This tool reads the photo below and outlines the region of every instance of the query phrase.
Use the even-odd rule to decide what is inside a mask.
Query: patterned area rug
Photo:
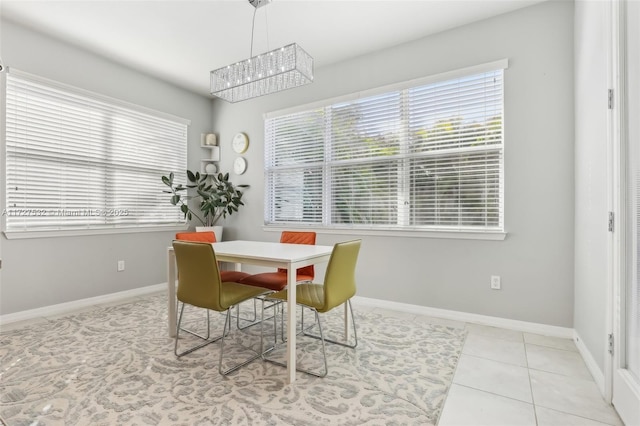
[[[359,344],[355,350],[327,343],[329,374],[322,379],[299,373],[294,385],[285,384],[285,368],[258,360],[225,377],[218,374],[219,341],[178,359],[173,354],[174,340],[168,337],[166,327],[166,296],[154,295],[116,306],[104,307],[0,333],[0,416],[9,425],[360,425],[427,425],[436,424],[462,348],[465,330],[390,317],[372,310],[355,312],[358,328]],[[225,365],[252,356],[246,347],[258,348],[260,325],[239,332],[234,325],[229,339],[225,341]],[[300,363],[306,368],[321,367],[320,341],[302,336],[297,339]],[[342,309],[336,309],[322,317],[325,333],[342,330]],[[202,329],[205,323],[202,310],[187,311],[189,327]],[[222,331],[224,316],[212,312],[212,336]],[[196,344],[196,338],[186,334],[180,345]],[[265,342],[273,337],[273,321],[265,330]],[[283,356],[284,348],[273,352],[273,357]]]

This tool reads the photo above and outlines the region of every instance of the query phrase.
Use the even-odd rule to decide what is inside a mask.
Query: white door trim
[[[607,74],[607,86],[614,92],[607,112],[607,161],[608,191],[607,199],[608,211],[614,215],[613,230],[608,233],[607,244],[607,314],[605,320],[605,329],[604,378],[603,396],[608,403],[612,403],[613,387],[613,357],[609,350],[609,335],[615,335],[615,323],[617,292],[621,281],[620,272],[624,270],[620,268],[623,257],[620,249],[624,247],[624,241],[620,237],[624,232],[624,209],[621,203],[624,199],[621,187],[624,183],[622,176],[623,170],[621,161],[620,116],[620,99],[621,87],[619,77],[620,46],[619,27],[619,2],[609,0],[607,9],[606,24],[609,36],[607,54],[608,69]]]
[[[608,118],[611,123],[609,147],[612,156],[609,162],[611,169],[609,186],[611,211],[615,211],[616,221],[615,231],[610,235],[610,280],[608,284],[607,329],[614,335],[613,356],[607,353],[605,359],[605,399],[612,403],[624,422],[628,424],[640,424],[640,387],[638,383],[624,367],[623,361],[626,353],[625,342],[626,303],[625,296],[628,277],[628,237],[635,230],[630,228],[627,219],[627,205],[629,194],[627,159],[631,153],[629,147],[628,122],[628,103],[627,94],[630,90],[627,79],[627,74],[636,74],[640,70],[628,71],[627,56],[628,49],[638,49],[637,45],[627,46],[627,1],[612,1],[611,6],[611,81],[614,92],[614,104]]]

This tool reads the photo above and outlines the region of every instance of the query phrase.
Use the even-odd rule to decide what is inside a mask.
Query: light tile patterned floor
[[[571,339],[556,338],[486,326],[467,324],[468,336],[438,426],[478,425],[505,426],[529,425],[534,426],[570,426],[623,425],[614,409],[604,401],[585,364]]]

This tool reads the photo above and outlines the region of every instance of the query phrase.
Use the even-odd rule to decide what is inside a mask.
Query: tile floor
[[[580,354],[572,340],[545,336],[505,329],[440,319],[388,310],[358,306],[358,310],[371,309],[413,321],[422,321],[467,329],[468,333],[452,384],[437,426],[483,426],[530,426],[619,426],[623,424],[614,409],[604,401]]]
[[[468,334],[456,372],[439,421],[438,426],[469,425],[514,426],[518,425],[547,426],[570,426],[623,425],[614,409],[604,401],[573,341],[504,329],[470,324],[465,324]]]
[[[468,333],[452,384],[437,426],[469,425],[474,426],[521,426],[619,426],[623,425],[613,408],[604,401],[573,341],[493,327],[484,326],[359,305],[354,302],[354,310],[375,310],[390,316],[467,329]],[[7,330],[30,323],[52,319],[63,315],[57,315],[18,323],[4,324],[1,330]],[[125,301],[101,305],[116,305]]]

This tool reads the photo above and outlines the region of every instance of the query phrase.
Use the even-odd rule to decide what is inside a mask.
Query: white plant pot
[[[196,226],[196,231],[199,232],[213,231],[215,235],[217,243],[222,241],[223,229],[223,227],[221,226]]]

